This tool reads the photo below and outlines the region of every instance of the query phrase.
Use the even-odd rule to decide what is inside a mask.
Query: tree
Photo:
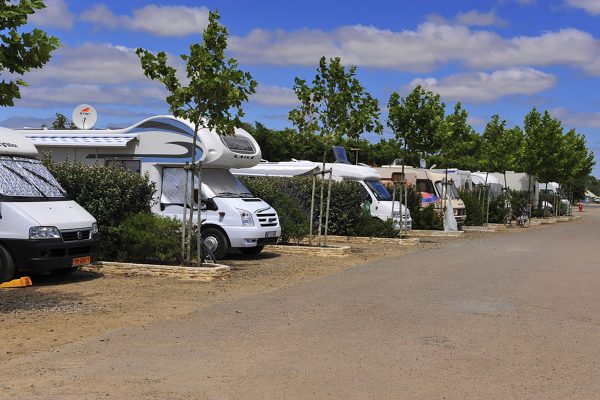
[[[155,54],[141,48],[136,49],[136,53],[140,59],[145,76],[163,83],[169,94],[166,99],[171,113],[175,116],[188,120],[194,128],[193,146],[191,161],[191,190],[193,191],[198,165],[196,150],[198,131],[203,128],[214,130],[219,134],[226,135],[233,134],[235,127],[241,124],[240,118],[244,115],[241,106],[255,90],[256,82],[249,73],[240,70],[236,60],[225,56],[228,32],[226,28],[219,23],[220,15],[216,12],[209,12],[209,23],[203,34],[203,42],[190,45],[190,54],[180,56],[186,64],[187,82],[186,86],[176,77],[176,69],[167,64],[167,56],[163,51]],[[186,247],[188,264],[191,260],[191,246],[193,215],[193,206],[190,210],[188,224],[183,226],[187,231],[187,240]],[[198,256],[200,264],[200,224],[198,224]],[[198,184],[198,199],[201,199],[201,185]]]
[[[467,170],[474,170],[478,169],[481,156],[482,137],[476,133],[468,122],[468,114],[459,101],[455,106],[452,114],[448,115],[445,119],[445,133],[439,156],[438,165],[442,167],[452,167]]]
[[[594,165],[594,154],[587,150],[585,136],[578,134],[574,129],[570,129],[564,136],[562,141],[560,177],[558,181],[562,187],[570,189],[576,197],[581,198],[584,196],[585,190],[591,180],[589,176]]]
[[[495,114],[488,123],[482,135],[482,154],[483,158],[481,166],[488,172],[505,172],[509,170],[516,170],[521,157],[523,142],[523,137],[522,130],[517,126],[510,128],[506,128],[506,120],[500,120],[499,115]]]
[[[52,128],[56,130],[61,129],[75,129],[75,125],[72,121],[68,121],[68,118],[64,115],[60,113],[56,113],[55,115],[55,119],[52,124]]]
[[[49,61],[52,52],[61,45],[56,37],[50,36],[40,29],[34,29],[29,32],[22,32],[21,27],[27,23],[28,16],[45,7],[43,0],[21,0],[17,2],[1,1],[0,6],[0,38],[2,42],[0,49],[0,72],[7,71],[11,74],[22,76],[30,70],[40,68]],[[0,106],[14,106],[14,99],[21,98],[20,87],[28,85],[22,78],[17,79],[0,82]]]
[[[289,112],[289,119],[299,130],[300,134],[316,138],[323,146],[323,172],[324,170],[328,152],[333,143],[340,142],[343,138],[358,139],[362,133],[369,131],[381,133],[382,127],[379,121],[379,113],[378,101],[369,94],[360,83],[356,77],[356,67],[352,66],[346,69],[342,64],[339,57],[330,59],[328,64],[326,57],[322,57],[311,87],[304,79],[295,78],[294,90],[300,102],[299,106]],[[323,202],[324,180],[321,180],[320,196],[319,231],[320,233],[323,210]]]
[[[398,140],[403,142],[405,150],[405,161],[416,163],[421,156],[430,162],[438,155],[442,145],[445,120],[445,104],[441,102],[439,95],[424,89],[419,85],[403,99],[395,92],[391,94],[388,104],[388,118],[387,123]]]

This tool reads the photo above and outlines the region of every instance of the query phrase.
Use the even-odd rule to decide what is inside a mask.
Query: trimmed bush
[[[481,188],[477,188],[472,191],[465,190],[461,191],[460,196],[463,201],[465,205],[467,216],[465,223],[466,226],[479,226],[485,224],[484,201],[485,192]]]
[[[127,217],[141,212],[150,213],[153,197],[156,190],[154,182],[150,182],[148,175],[143,176],[117,167],[85,164],[81,162],[66,161],[57,163],[51,161],[48,157],[44,157],[43,162],[65,190],[69,198],[76,201],[96,218],[102,238],[102,259],[114,259],[119,251],[118,245],[113,241],[116,230]]]
[[[117,251],[116,257],[117,261],[159,264],[177,264],[181,262],[180,244],[181,240],[181,222],[175,219],[168,218],[149,213],[138,213],[127,217],[118,228],[114,229],[114,241]]]

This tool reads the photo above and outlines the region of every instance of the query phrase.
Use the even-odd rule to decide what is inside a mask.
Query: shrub
[[[398,237],[399,232],[394,229],[394,222],[390,219],[384,221],[376,217],[374,217],[366,210],[362,212],[359,221],[353,234],[356,236],[377,237]]]
[[[117,250],[116,259],[120,261],[161,264],[175,264],[181,262],[180,244],[181,240],[181,224],[179,220],[163,217],[149,213],[139,213],[131,215],[125,219],[119,227],[114,229],[114,240]]]
[[[263,199],[277,210],[282,228],[282,240],[300,241],[309,231],[312,184],[312,177],[293,177],[289,178],[267,177],[239,177],[242,181],[254,195]],[[332,180],[328,233],[339,235],[358,235],[364,222],[361,208],[364,198],[362,186],[358,182],[346,181],[337,182]],[[315,188],[315,199],[314,212],[312,216],[314,229],[318,229],[320,181]],[[384,232],[377,234],[375,229],[368,228],[373,232],[373,236],[388,235]],[[327,183],[326,181],[324,202],[327,202]],[[326,219],[323,215],[323,224]],[[370,221],[371,225],[376,223]]]
[[[467,216],[465,223],[465,225],[470,226],[476,226],[483,225],[485,221],[484,206],[485,206],[484,202],[486,193],[480,188],[477,188],[472,191],[465,190],[461,191],[460,197],[463,201],[465,205]]]
[[[115,231],[128,216],[142,212],[150,213],[153,197],[156,190],[154,182],[150,182],[148,175],[141,175],[127,171],[119,167],[103,166],[96,164],[90,165],[80,162],[67,161],[56,163],[44,156],[43,162],[66,191],[69,198],[76,201],[96,218],[102,238],[102,259],[109,259],[114,258],[119,250],[114,241]]]

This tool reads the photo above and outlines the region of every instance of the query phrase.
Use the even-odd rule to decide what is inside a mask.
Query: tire
[[[522,220],[521,225],[522,227],[527,228],[530,226],[530,220],[528,216],[523,216],[521,222]]]
[[[249,255],[257,255],[262,252],[262,251],[264,248],[264,246],[255,246],[257,247],[241,248],[240,247],[240,251],[244,254]]]
[[[76,267],[70,267],[66,268],[50,271],[50,274],[57,277],[67,276],[72,274],[78,270],[80,268]]]
[[[225,236],[223,232],[216,228],[209,227],[202,229],[201,234],[202,239],[205,245],[213,254],[216,259],[220,259],[224,258],[228,250],[229,246],[227,237]]]
[[[12,280],[14,278],[16,270],[13,258],[12,257],[6,248],[0,245],[0,283]]]
[[[503,220],[504,225],[508,228],[514,227],[515,225],[515,218],[513,214],[511,213],[510,213],[506,215]]]

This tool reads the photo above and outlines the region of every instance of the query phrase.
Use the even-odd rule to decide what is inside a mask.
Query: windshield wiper
[[[251,198],[255,197],[252,193],[248,192],[242,192],[241,194],[240,192],[240,197],[251,197]]]
[[[227,197],[240,197],[240,195],[239,193],[229,192],[220,192],[216,195],[218,196]]]

